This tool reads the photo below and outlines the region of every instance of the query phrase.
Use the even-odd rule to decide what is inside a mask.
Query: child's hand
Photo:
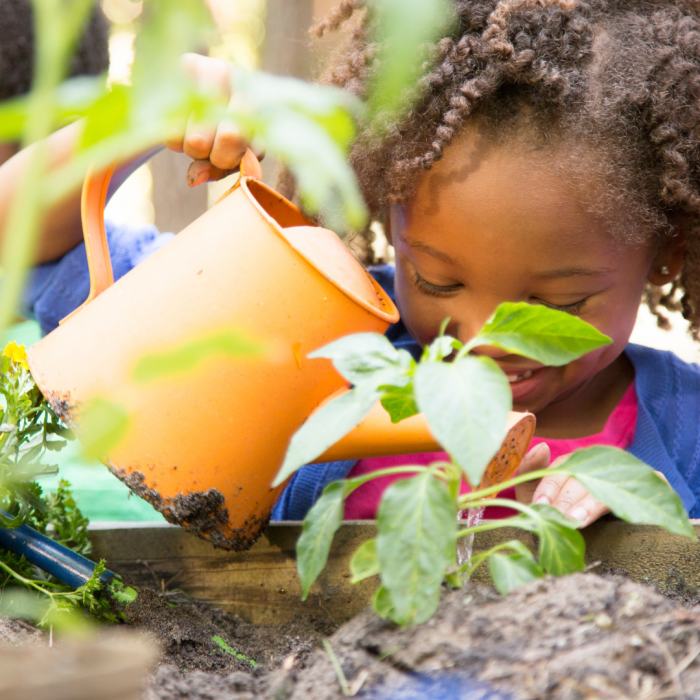
[[[609,511],[608,507],[593,498],[579,482],[568,476],[563,475],[546,477],[538,481],[527,482],[516,486],[516,496],[518,501],[525,504],[536,503],[552,505],[568,517],[581,522],[580,527],[585,527]],[[522,463],[518,472],[519,475],[540,469],[547,468],[550,457],[550,449],[545,443],[541,443],[530,451]],[[551,467],[559,466],[568,459],[567,455],[559,458],[552,463]]]
[[[197,123],[191,115],[186,123],[169,135],[164,142],[167,148],[177,152],[183,152],[194,159],[187,172],[188,186],[193,187],[206,182],[219,180],[236,171],[247,149],[248,145],[231,121],[224,118],[216,125]],[[182,59],[185,70],[201,85],[212,89],[221,96],[222,100],[228,102],[232,96],[230,79],[231,65],[225,61],[196,54],[185,54]]]

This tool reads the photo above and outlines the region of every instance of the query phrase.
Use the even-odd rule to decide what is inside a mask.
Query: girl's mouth
[[[547,371],[548,367],[544,366],[533,369],[515,372],[506,372],[514,402],[519,403],[540,389],[547,380],[548,375]]]
[[[507,375],[509,383],[512,384],[519,383],[519,382],[532,376],[535,370],[529,370],[520,374],[514,375],[509,374]]]

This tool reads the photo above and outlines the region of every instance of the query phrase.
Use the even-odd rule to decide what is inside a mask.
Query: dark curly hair
[[[0,100],[5,100],[26,93],[30,90],[34,67],[34,20],[31,0],[0,0]],[[109,37],[109,23],[97,3],[91,17],[86,25],[81,39],[74,53],[69,70],[69,76],[84,75],[95,75],[106,71],[109,65],[108,41]]]
[[[542,143],[563,144],[583,160],[585,175],[594,167],[606,186],[591,196],[590,207],[629,215],[616,227],[616,234],[631,242],[655,240],[660,246],[676,236],[681,224],[688,244],[682,275],[670,288],[648,287],[645,299],[663,326],[667,322],[659,308],[682,310],[696,339],[700,338],[700,26],[699,3],[688,0],[453,0],[454,21],[449,32],[428,50],[417,89],[417,99],[380,132],[373,124],[363,124],[350,156],[373,219],[381,219],[387,204],[406,200],[414,190],[418,173],[431,168],[467,122],[477,124],[501,141],[523,133]],[[344,49],[337,51],[319,81],[344,88],[361,97],[366,97],[381,56],[381,46],[372,41],[374,17],[365,0],[344,0],[312,30],[318,36],[347,27]],[[574,177],[569,159],[567,175]]]

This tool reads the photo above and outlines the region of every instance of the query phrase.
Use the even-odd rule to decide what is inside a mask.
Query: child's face
[[[505,301],[539,303],[577,315],[613,339],[613,343],[563,367],[544,367],[528,359],[485,346],[475,351],[494,358],[510,378],[515,408],[536,413],[552,403],[569,397],[591,382],[622,353],[632,332],[645,283],[655,262],[651,245],[627,246],[613,241],[605,219],[585,212],[577,193],[551,168],[553,154],[493,147],[467,134],[447,149],[444,158],[422,176],[416,193],[409,203],[391,206],[389,231],[396,251],[396,291],[398,307],[406,327],[420,344],[430,343],[444,318],[451,318],[447,332],[465,342],[474,336],[499,304]]]

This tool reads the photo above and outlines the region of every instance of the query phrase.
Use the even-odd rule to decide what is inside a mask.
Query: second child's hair
[[[453,29],[430,48],[418,89],[418,96],[378,139],[376,129],[363,126],[350,156],[372,216],[380,219],[388,204],[405,201],[414,191],[418,173],[431,168],[466,125],[472,124],[496,144],[515,139],[533,149],[561,146],[561,166],[567,176],[583,186],[591,175],[604,186],[589,194],[591,210],[611,215],[623,211],[627,218],[613,223],[613,235],[632,244],[652,240],[664,246],[683,226],[688,242],[682,275],[669,292],[649,287],[646,301],[664,324],[659,308],[682,309],[697,340],[700,332],[700,3],[683,0],[455,0]],[[371,39],[374,18],[363,0],[343,0],[315,29],[317,36],[348,27],[346,42],[321,78],[321,82],[342,87],[363,98],[367,95],[382,51]]]
[[[34,20],[31,0],[0,0],[0,101],[24,94],[30,90],[34,68]],[[70,76],[85,75],[96,75],[106,71],[109,65],[109,23],[99,6],[95,5],[94,10],[84,29],[82,37],[74,53],[68,70]]]

